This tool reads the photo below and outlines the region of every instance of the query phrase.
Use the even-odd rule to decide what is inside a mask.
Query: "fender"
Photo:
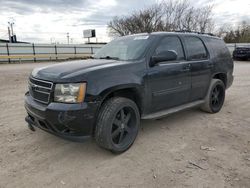
[[[139,101],[135,101],[140,104],[141,109],[144,109],[145,104],[145,97],[144,93],[145,93],[144,75],[138,76],[131,72],[132,73],[124,74],[120,74],[122,73],[116,74],[112,73],[112,76],[108,76],[102,77],[103,78],[95,81],[96,82],[91,83],[91,82],[86,84],[88,84],[87,89],[87,95],[91,97],[92,101],[96,101],[100,104],[105,100],[107,96],[116,91],[119,91],[124,89],[128,89],[133,90],[134,93],[135,91],[135,96],[138,100]],[[137,70],[136,73],[138,73]]]
[[[109,94],[113,93],[113,92],[125,89],[131,89],[135,91],[138,96],[139,94],[140,98],[143,97],[143,89],[141,85],[135,84],[124,84],[122,85],[115,86],[105,89],[105,90],[101,92],[99,96],[101,96],[102,100],[106,98]]]
[[[133,64],[131,62],[130,66],[123,67],[123,69],[119,68],[115,69],[104,70],[96,72],[92,72],[94,73],[88,75],[87,90],[87,94],[100,98],[99,97],[103,98],[112,92],[117,90],[129,88],[133,88],[140,93],[142,93],[144,89],[145,83],[144,84],[145,76],[145,64],[143,63],[139,64],[141,63]]]

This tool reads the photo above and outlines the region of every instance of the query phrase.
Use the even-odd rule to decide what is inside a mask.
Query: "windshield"
[[[107,59],[128,60],[135,60],[141,58],[149,44],[150,38],[148,35],[133,35],[135,36],[131,36],[121,37],[112,41],[99,50],[93,57],[99,59]]]

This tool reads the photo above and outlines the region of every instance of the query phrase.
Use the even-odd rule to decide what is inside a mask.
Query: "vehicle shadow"
[[[42,140],[47,140],[47,142],[50,142],[50,148],[63,148],[64,153],[74,153],[74,155],[80,156],[84,158],[90,158],[95,156],[95,159],[109,159],[120,155],[115,155],[111,152],[99,147],[95,142],[94,137],[82,143],[69,141],[44,132],[38,129],[39,134]],[[205,117],[201,114],[207,114],[202,112],[198,109],[190,109],[164,117],[160,119],[154,120],[142,120],[137,140],[150,138],[150,135],[155,134],[161,134],[163,129],[170,131],[176,128],[180,129],[188,124],[182,122],[190,121],[194,118],[198,118]]]
[[[178,126],[178,128],[180,128],[186,126],[186,124],[182,122],[190,120],[196,117],[200,118],[208,114],[203,112],[197,108],[193,108],[195,109],[190,109],[182,111],[177,113],[171,114],[162,118],[153,120],[142,120],[141,125],[141,131],[143,131],[145,133],[155,132],[162,131],[162,129],[166,129],[170,130]]]

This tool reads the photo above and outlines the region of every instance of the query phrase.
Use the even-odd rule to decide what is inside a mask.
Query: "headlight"
[[[80,103],[84,101],[85,94],[86,90],[86,83],[73,83],[71,84],[56,84],[54,95],[54,101],[58,102],[67,103]]]

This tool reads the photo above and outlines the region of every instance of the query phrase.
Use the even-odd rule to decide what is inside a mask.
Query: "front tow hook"
[[[28,128],[32,131],[35,131],[35,129],[33,125],[32,126],[33,122],[30,118],[30,117],[27,116],[25,119],[25,120],[28,124]]]

